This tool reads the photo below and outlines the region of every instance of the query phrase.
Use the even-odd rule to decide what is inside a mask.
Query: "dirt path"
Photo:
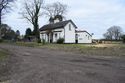
[[[17,46],[0,44],[0,48],[3,48],[8,50],[13,53],[12,54],[13,57],[16,57],[17,61],[15,63],[14,61],[15,67],[13,67],[13,71],[11,77],[11,81],[8,83],[125,83],[125,58],[105,58],[89,57],[77,54],[72,53],[68,53],[61,51],[57,51],[46,49],[34,48]]]

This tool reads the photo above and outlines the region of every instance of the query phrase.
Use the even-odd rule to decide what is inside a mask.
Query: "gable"
[[[68,22],[71,23],[76,29],[77,27],[73,21],[71,20]]]
[[[70,22],[66,24],[64,28],[66,29],[64,30],[70,31],[74,30],[75,31],[76,30],[76,26],[73,26],[75,25],[71,22]]]

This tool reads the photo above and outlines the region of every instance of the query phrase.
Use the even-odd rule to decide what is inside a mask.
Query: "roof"
[[[77,33],[85,32],[91,36],[92,36],[90,33],[84,30],[76,30],[76,34]]]
[[[66,20],[68,21],[63,21],[52,24],[48,24],[43,26],[43,27],[40,28],[40,31],[51,30],[53,29],[64,28],[66,25],[67,24],[70,22],[77,28],[77,26],[71,21],[73,20]]]

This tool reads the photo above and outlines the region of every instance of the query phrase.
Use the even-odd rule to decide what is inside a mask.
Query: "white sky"
[[[79,28],[83,30],[87,30],[90,33],[94,33],[94,38],[101,38],[103,37],[102,34],[105,33],[108,28],[114,25],[121,26],[124,31],[125,31],[125,27],[124,29],[125,23],[125,0],[45,0],[45,4],[50,3],[56,2],[58,1],[68,5],[68,12],[66,16],[67,21],[69,19],[73,20],[73,21]],[[25,34],[25,29],[29,27],[32,28],[32,25],[30,23],[23,19],[21,19],[21,15],[19,13],[20,9],[23,7],[21,3],[24,1],[22,0],[17,0],[14,4],[16,5],[14,6],[13,7],[13,11],[9,13],[7,13],[3,21],[3,23],[5,23],[12,27],[16,32],[16,30],[20,30],[21,34]],[[48,18],[47,18],[43,16],[40,18],[39,25],[42,26],[47,23],[48,23]]]

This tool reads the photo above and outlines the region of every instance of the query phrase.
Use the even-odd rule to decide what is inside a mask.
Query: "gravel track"
[[[0,48],[5,49],[7,49],[13,55],[10,55],[14,58],[13,65],[10,82],[7,83],[125,83],[125,57],[104,57],[90,56],[86,56],[82,54],[71,53],[62,51],[55,50],[51,50],[46,48],[35,48],[19,46],[10,45],[0,44]]]

